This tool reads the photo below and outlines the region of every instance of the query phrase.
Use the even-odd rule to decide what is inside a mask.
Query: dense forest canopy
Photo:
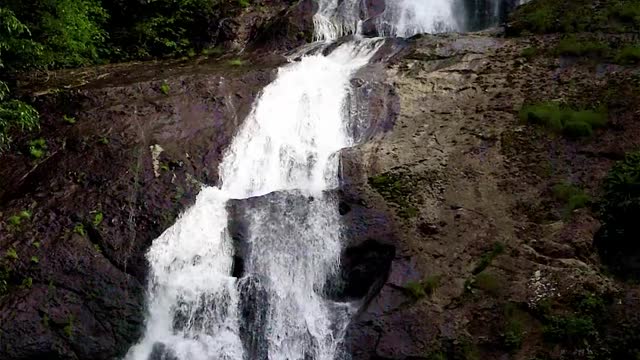
[[[7,24],[2,35],[3,63],[8,70],[18,70],[28,68],[51,68],[74,67],[91,64],[138,59],[175,56],[202,49],[215,43],[221,19],[232,15],[249,4],[248,0],[195,0],[117,1],[103,2],[96,0],[38,0],[32,1],[10,0],[0,10],[3,25]]]
[[[0,102],[0,151],[7,149],[12,140],[9,134],[16,131],[32,130],[38,128],[38,114],[33,107],[18,100],[9,100],[11,75],[17,72],[35,69],[57,69],[125,61],[178,56],[196,53],[219,42],[220,25],[228,18],[249,5],[249,0],[136,0],[132,1],[120,0],[109,1],[91,0],[8,0],[0,9]]]

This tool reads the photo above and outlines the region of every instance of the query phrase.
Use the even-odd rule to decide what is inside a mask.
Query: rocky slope
[[[592,240],[600,224],[590,207],[568,211],[566,202],[554,195],[554,186],[566,182],[577,184],[595,199],[608,170],[625,152],[638,147],[639,70],[634,67],[556,55],[557,35],[504,38],[498,31],[463,35],[422,36],[389,44],[387,52],[354,78],[355,98],[365,111],[370,128],[355,130],[363,144],[342,152],[342,187],[336,192],[350,239],[343,256],[343,288],[331,294],[338,298],[361,299],[362,307],[348,331],[347,346],[356,359],[496,359],[571,358],[632,359],[638,352],[640,288],[606,275]],[[217,165],[224,149],[262,87],[271,80],[283,57],[265,54],[275,49],[290,49],[307,40],[312,3],[304,1],[295,8],[282,8],[281,16],[264,20],[257,30],[238,31],[236,47],[251,50],[241,58],[195,59],[165,63],[119,65],[58,73],[46,82],[23,86],[23,92],[35,97],[44,116],[41,135],[20,140],[18,151],[0,156],[0,230],[1,276],[8,288],[0,297],[0,359],[109,359],[121,356],[142,331],[146,266],[143,252],[191,201],[202,183],[215,185]],[[569,139],[521,122],[517,114],[523,104],[551,100],[563,101],[581,106],[605,102],[609,124],[587,139]],[[45,142],[44,156],[34,157],[32,148],[43,148],[42,142],[30,143],[40,136]]]
[[[395,212],[394,257],[386,282],[368,303],[351,326],[348,337],[355,359],[498,359],[567,358],[630,359],[637,355],[638,324],[639,287],[613,279],[604,269],[592,241],[600,223],[590,209],[566,210],[567,204],[554,196],[554,185],[572,182],[597,199],[603,179],[613,162],[638,147],[638,105],[640,70],[634,66],[604,65],[590,59],[554,56],[553,50],[560,37],[499,38],[488,34],[425,36],[412,39],[408,47],[388,65],[386,79],[401,103],[393,130],[355,148],[344,151],[343,162],[354,203]],[[581,106],[601,104],[609,108],[609,126],[588,139],[569,139],[521,122],[518,113],[523,104],[546,100],[562,101]],[[536,56],[524,56],[531,45],[538,48]],[[386,233],[378,242],[389,242]]]

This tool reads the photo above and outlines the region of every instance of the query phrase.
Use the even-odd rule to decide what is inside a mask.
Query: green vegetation
[[[431,296],[435,291],[440,284],[440,276],[430,276],[421,281],[411,281],[407,283],[404,287],[405,292],[415,301],[416,301],[427,296]]]
[[[8,0],[0,9],[0,23],[8,25],[0,30],[0,47],[7,55],[1,54],[6,67],[15,70],[37,67],[46,68],[74,67],[105,62],[163,57],[176,57],[196,53],[220,40],[220,34],[210,29],[219,28],[223,19],[231,17],[251,4],[248,0],[158,0],[146,2],[108,2],[97,0],[36,0],[27,2],[19,0]]]
[[[10,216],[7,223],[9,228],[14,231],[19,231],[23,223],[23,221],[28,220],[31,218],[31,212],[27,210],[24,210],[19,213],[11,216]]]
[[[618,64],[626,64],[631,65],[640,63],[640,45],[630,45],[624,47],[618,51],[619,52],[615,55],[614,62]]]
[[[505,249],[503,244],[499,242],[495,242],[491,250],[483,255],[480,260],[472,272],[472,274],[476,275],[484,271],[492,262],[497,256],[503,253]]]
[[[46,141],[42,138],[38,138],[40,139],[33,140],[29,142],[29,152],[32,158],[37,160],[38,159],[42,158],[46,152],[47,146]]]
[[[427,295],[425,290],[421,283],[416,281],[411,281],[406,284],[404,288],[407,294],[409,294],[414,300],[418,300],[426,296]]]
[[[470,285],[474,288],[482,290],[489,294],[493,296],[499,296],[503,290],[504,284],[492,273],[487,271],[483,271],[475,276],[472,281]]]
[[[515,305],[510,303],[505,306],[504,316],[505,317],[502,336],[503,340],[503,344],[507,350],[514,351],[521,348],[525,333],[524,330],[524,325],[521,319],[521,313]]]
[[[368,178],[368,184],[379,193],[380,193],[385,200],[398,206],[398,216],[405,218],[411,218],[417,216],[418,210],[413,204],[411,198],[414,191],[415,184],[408,175],[403,173],[388,172],[376,176]]]
[[[76,123],[76,119],[75,118],[70,116],[64,115],[63,117],[63,121],[68,124],[72,124],[71,125]]]
[[[580,40],[574,36],[569,36],[562,39],[555,48],[555,52],[557,55],[574,56],[586,56],[584,55],[602,56],[606,55],[610,48],[607,45],[597,41],[584,40]]]
[[[104,216],[102,212],[98,211],[96,211],[93,218],[92,223],[94,227],[98,227],[102,222],[104,218]]]
[[[604,195],[600,207],[601,220],[604,224],[596,237],[595,242],[602,259],[614,274],[627,278],[640,278],[640,266],[637,261],[640,257],[640,227],[637,222],[640,217],[640,151],[628,153],[624,159],[615,164],[609,173],[604,183]]]
[[[592,319],[588,317],[585,317],[569,315],[570,316],[559,316],[550,318],[549,323],[544,326],[543,331],[545,339],[551,342],[565,342],[573,344],[578,344],[584,340],[595,337],[597,335],[597,331]]]
[[[529,59],[535,57],[539,52],[538,48],[534,47],[530,47],[523,49],[521,53],[521,56],[526,58]]]
[[[5,257],[10,260],[16,260],[18,259],[18,255],[16,250],[14,249],[16,248],[9,248],[6,252]]]
[[[640,3],[635,0],[608,0],[599,2],[596,7],[591,0],[560,1],[552,0],[539,0],[529,2],[518,8],[511,14],[511,25],[508,29],[508,35],[518,35],[528,33],[572,33],[601,31],[607,33],[616,33],[633,32],[640,27]]]
[[[73,230],[73,232],[78,234],[82,236],[86,236],[86,231],[84,225],[81,223],[77,223],[79,224],[76,224]]]
[[[0,80],[0,153],[7,150],[13,141],[13,134],[29,132],[39,128],[39,114],[33,107],[21,101],[8,99],[9,93],[9,89],[7,84]],[[0,29],[0,70],[2,67],[2,51],[3,49],[1,31]]]
[[[170,93],[170,87],[168,83],[164,82],[163,82],[160,87],[160,92],[161,90],[162,94],[167,95]]]
[[[524,105],[520,111],[520,117],[522,121],[543,127],[551,131],[559,133],[571,138],[587,137],[592,135],[594,130],[605,126],[607,121],[607,115],[605,111],[601,110],[596,111],[592,110],[575,110],[554,102],[546,102],[544,103]]]
[[[241,59],[233,59],[229,61],[229,65],[236,66],[240,66],[244,65],[245,62]]]
[[[31,288],[33,283],[33,279],[30,277],[28,277],[23,279],[21,286],[25,288]]]
[[[74,326],[74,318],[73,316],[69,316],[68,321],[64,328],[63,329],[64,333],[68,338],[72,338],[73,334]]]
[[[110,2],[98,0],[7,0],[0,5],[0,69],[3,73],[0,77],[0,152],[7,151],[16,137],[39,129],[39,114],[33,107],[18,99],[10,97],[10,84],[6,81],[18,72],[35,69],[51,69],[75,67],[119,61],[186,56],[195,56],[198,52],[219,53],[222,49],[214,46],[227,40],[222,24],[251,4],[249,0],[166,0],[119,2]],[[37,147],[29,152],[36,160],[44,155],[44,147]],[[72,125],[76,121],[73,117],[64,116],[62,120]],[[231,60],[230,65],[243,65],[242,60]],[[168,94],[168,85],[162,85],[161,92]]]
[[[553,194],[556,199],[564,203],[564,215],[565,217],[571,214],[574,210],[586,207],[590,203],[591,199],[582,189],[572,184],[568,183],[561,183],[553,186]]]
[[[30,260],[32,262],[30,263],[37,264],[39,263],[39,258],[36,256],[32,256]]]

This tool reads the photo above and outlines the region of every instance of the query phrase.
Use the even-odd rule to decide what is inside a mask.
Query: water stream
[[[148,288],[148,312],[144,337],[127,353],[126,360],[263,360],[332,360],[338,356],[340,343],[354,305],[329,300],[323,296],[323,288],[328,278],[338,270],[342,245],[340,220],[336,202],[322,192],[338,187],[338,150],[354,144],[348,130],[351,117],[347,105],[351,78],[356,71],[366,65],[382,44],[383,39],[359,39],[342,44],[328,55],[310,54],[279,69],[277,78],[264,89],[227,150],[219,167],[220,187],[203,187],[194,205],[154,242],[147,255],[151,267]],[[448,0],[398,0],[390,3],[378,23],[381,35],[406,36],[455,26]],[[234,245],[228,229],[229,216],[227,206],[229,199],[246,199],[274,192],[285,193],[305,201],[296,201],[293,209],[287,196],[275,196],[267,204],[249,209],[245,220],[249,223],[243,274],[240,278],[232,277]],[[320,9],[315,18],[316,38],[329,42],[343,35],[358,33],[360,0],[320,0]]]

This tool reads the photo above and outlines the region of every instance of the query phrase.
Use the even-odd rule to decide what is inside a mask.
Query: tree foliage
[[[11,134],[17,131],[22,132],[36,130],[39,126],[39,116],[37,111],[31,106],[19,100],[6,100],[9,94],[9,89],[5,82],[0,81],[0,152],[5,151],[11,144],[13,139]]]

